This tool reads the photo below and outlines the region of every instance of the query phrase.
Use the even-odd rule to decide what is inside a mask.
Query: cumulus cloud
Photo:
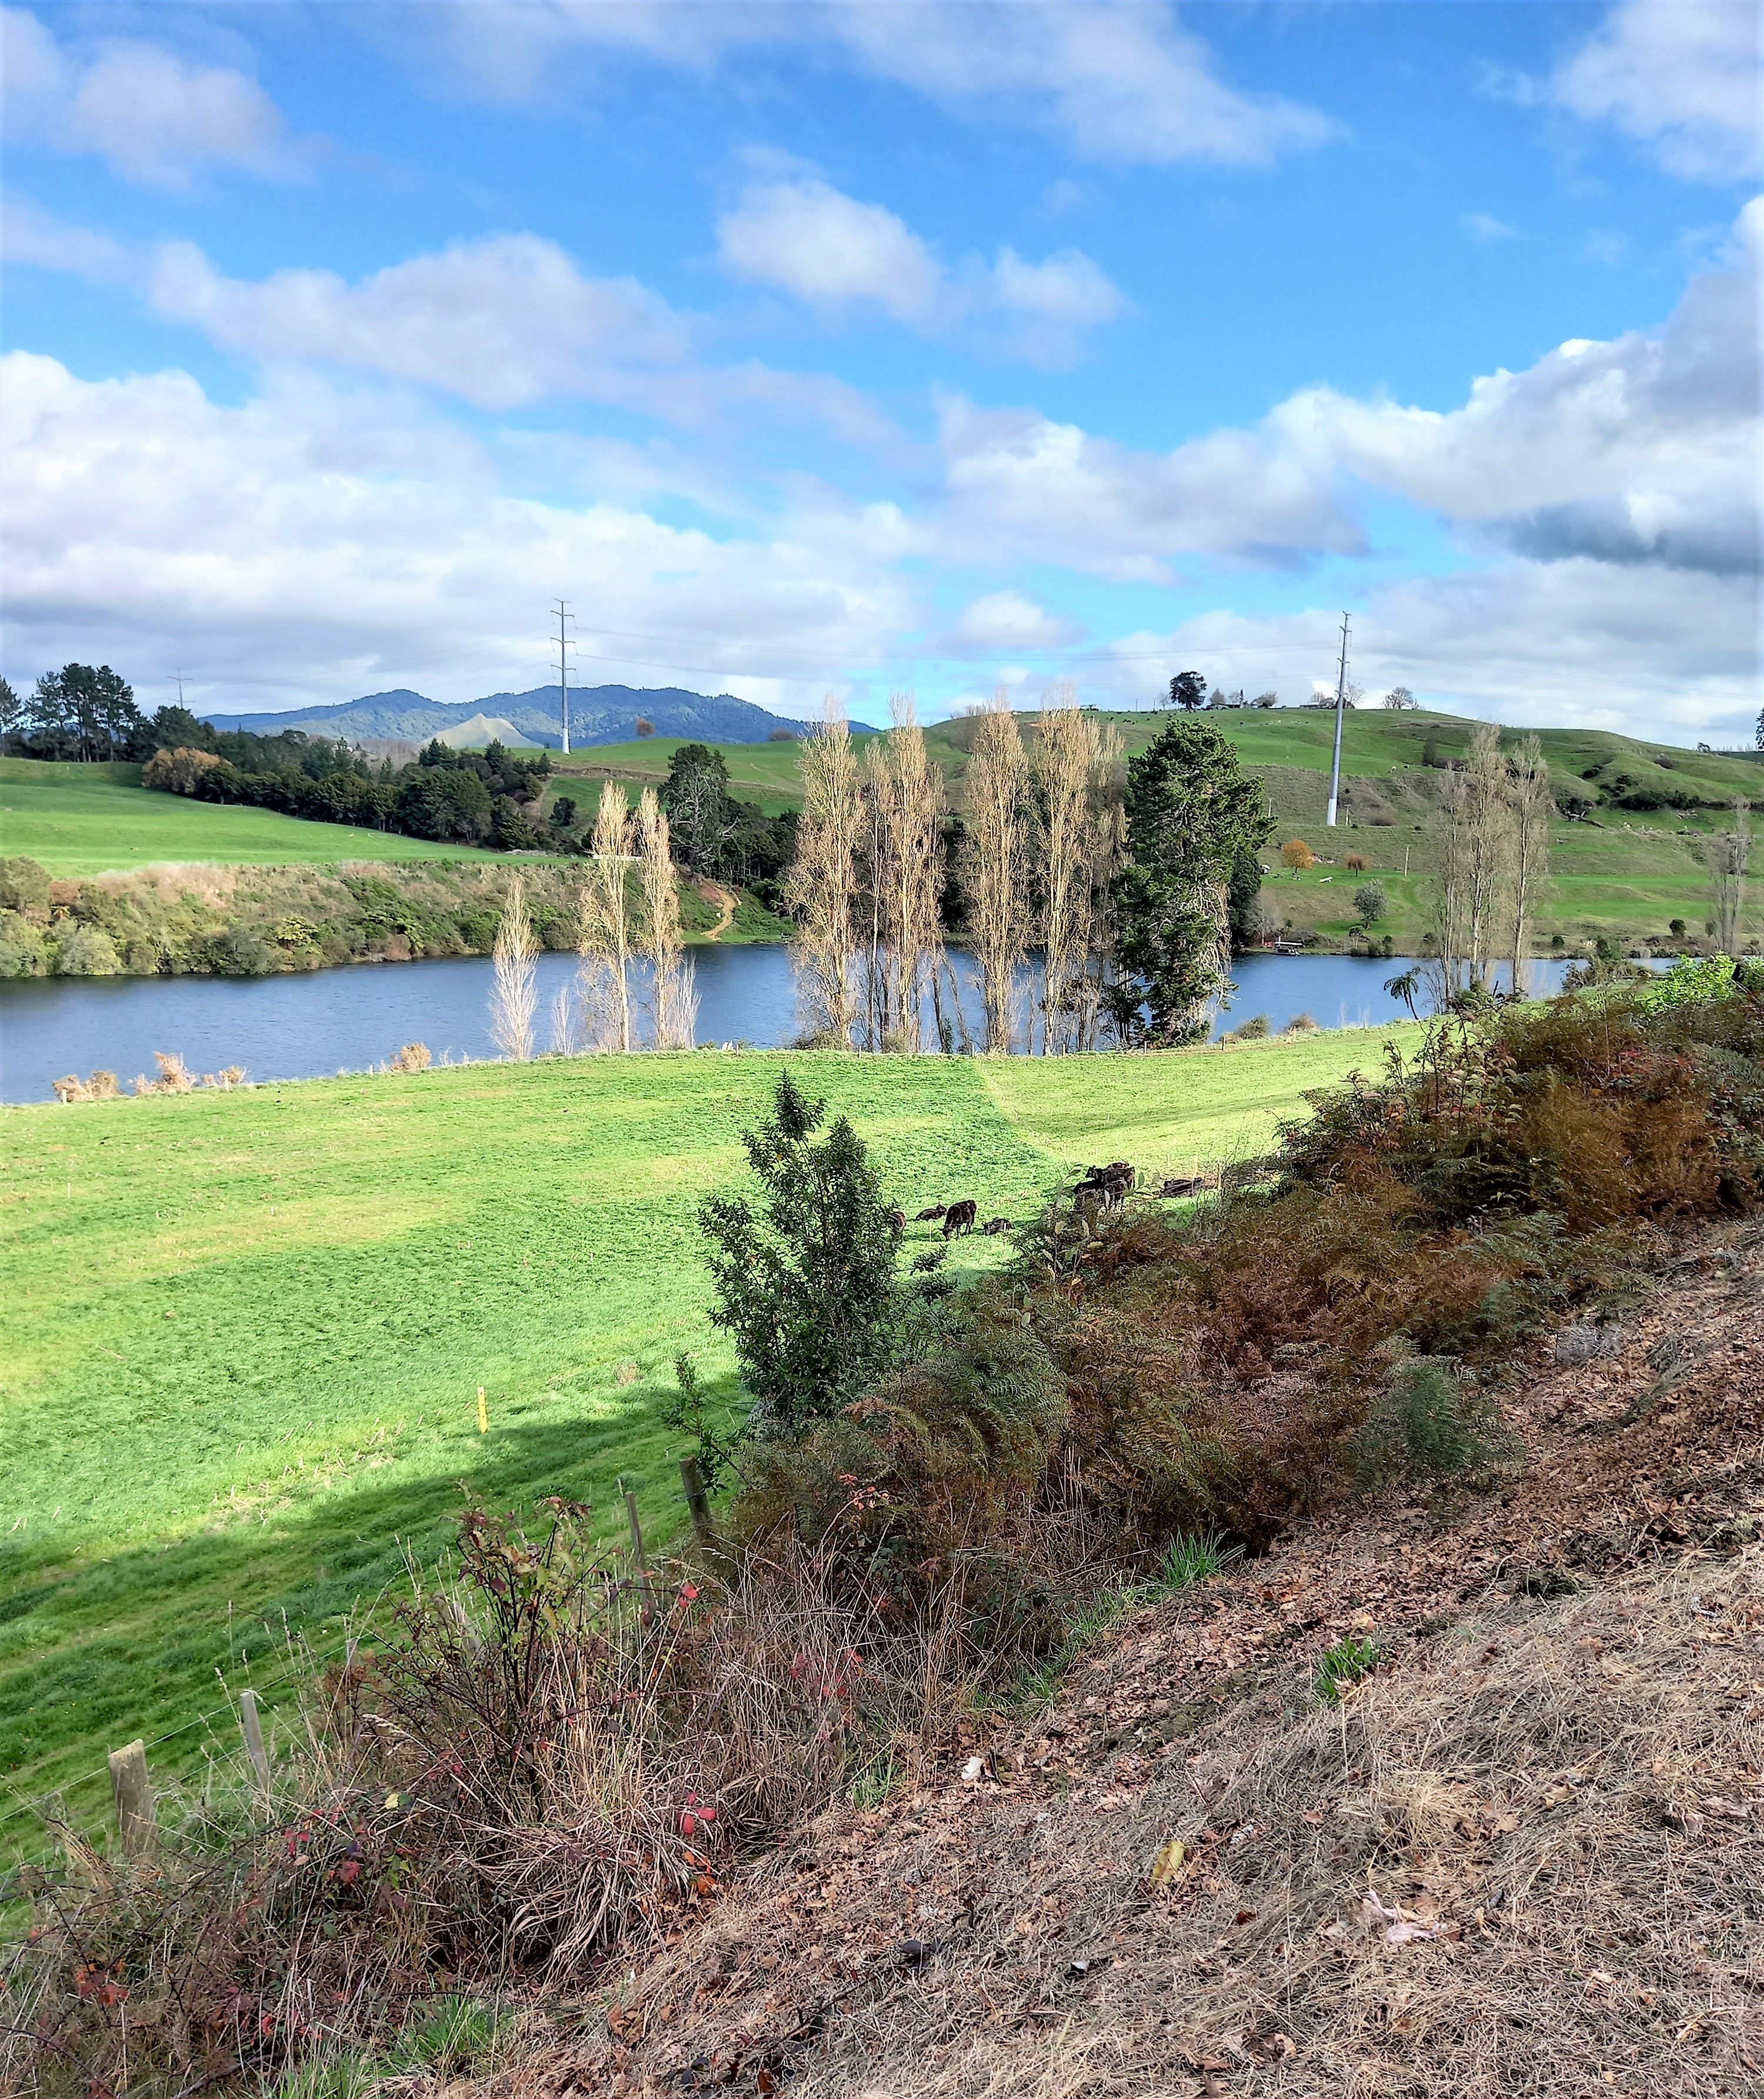
[[[1724,266],[1695,278],[1665,327],[1603,342],[1571,341],[1525,370],[1477,378],[1463,406],[1445,411],[1309,388],[1282,402],[1252,429],[1219,430],[1161,454],[1135,451],[1029,411],[980,410],[961,400],[946,404],[941,427],[946,544],[1048,561],[1118,579],[1165,580],[1184,555],[1296,569],[1322,552],[1353,555],[1368,550],[1358,513],[1367,491],[1403,499],[1462,530],[1472,549],[1501,544],[1539,560],[1574,557],[1737,574],[1756,570],[1758,544],[1760,249],[1764,249],[1764,199],[1745,208]]]
[[[952,271],[945,267],[924,240],[886,207],[853,199],[811,174],[794,174],[754,181],[718,222],[720,251],[725,266],[742,279],[776,288],[829,315],[855,306],[871,306],[902,324],[932,336],[979,328],[1040,363],[1069,362],[1084,331],[1118,317],[1127,302],[1095,262],[1074,249],[1027,262],[1007,245],[990,264],[974,256]]]
[[[1759,168],[1760,37],[1756,0],[1619,0],[1595,33],[1557,69],[1547,89],[1553,101],[1585,118],[1606,121],[1648,147],[1668,171],[1687,179],[1725,183],[1746,179]]]
[[[1242,93],[1219,78],[1210,51],[1167,5],[1071,7],[1066,0],[808,0],[797,7],[715,7],[666,0],[540,0],[519,9],[489,10],[464,0],[444,13],[454,86],[515,98],[542,91],[562,51],[631,56],[704,71],[743,50],[794,43],[964,112],[980,108],[1018,117],[1058,135],[1082,156],[1116,164],[1165,165],[1189,161],[1260,167],[1330,138],[1337,128],[1318,112],[1278,97]],[[433,64],[432,12],[425,12],[419,59]]]
[[[819,510],[769,535],[719,538],[601,500],[573,507],[508,494],[488,456],[457,431],[433,428],[306,386],[235,408],[216,405],[189,376],[175,372],[95,382],[79,379],[52,359],[15,351],[0,362],[8,587],[5,661],[17,671],[82,652],[120,662],[201,659],[200,695],[212,706],[274,662],[294,695],[343,697],[441,662],[448,688],[464,697],[530,665],[535,684],[545,675],[535,608],[553,591],[618,607],[618,636],[583,649],[597,678],[635,677],[656,667],[798,703],[843,667],[874,658],[882,636],[916,623],[917,601],[895,568],[907,535],[888,505]]]
[[[957,398],[944,403],[939,433],[944,473],[941,536],[952,558],[1040,559],[1114,580],[1169,581],[1172,561],[1187,553],[1269,567],[1297,567],[1321,550],[1350,554],[1365,551],[1364,533],[1335,495],[1334,464],[1320,448],[1312,455],[1262,431],[1221,430],[1159,455],[1136,451],[1032,411],[986,410]]]
[[[63,48],[39,20],[23,8],[0,8],[0,68],[5,80],[5,121],[11,135],[59,151],[99,154],[126,178],[164,187],[185,189],[196,174],[213,167],[237,167],[263,177],[287,178],[304,173],[310,152],[290,140],[281,114],[257,81],[233,68],[196,64],[159,45],[135,39],[109,39],[70,51]]]
[[[490,410],[509,410],[553,398],[594,400],[702,431],[742,410],[812,422],[852,447],[895,455],[906,449],[900,433],[859,390],[830,376],[779,372],[753,361],[715,367],[701,355],[702,328],[632,279],[587,276],[556,243],[530,235],[490,236],[392,266],[353,284],[332,271],[289,268],[255,282],[225,275],[195,244],[177,241],[131,254],[51,222],[24,207],[17,260],[88,274],[98,262],[138,286],[157,315],[196,327],[222,347],[266,364],[321,363],[435,389]]]
[[[196,324],[222,346],[253,355],[325,360],[443,389],[484,407],[507,409],[552,395],[602,390],[610,373],[626,366],[679,365],[687,353],[683,333],[662,301],[630,279],[590,279],[554,243],[531,235],[504,235],[463,244],[384,269],[353,285],[330,271],[286,269],[254,284],[224,276],[190,243],[168,243],[156,252],[148,274],[149,300],[161,315]]]
[[[1757,640],[1754,592],[1736,577],[1614,567],[1583,555],[1550,563],[1508,559],[1486,567],[1406,579],[1370,592],[1355,617],[1352,673],[1371,693],[1404,683],[1432,703],[1519,725],[1570,725],[1687,737],[1749,732],[1757,711]],[[1124,636],[1087,671],[1086,684],[1136,702],[1178,669],[1194,665],[1229,689],[1278,689],[1289,703],[1309,697],[1314,684],[1332,684],[1340,612],[1323,607],[1267,617],[1219,610],[1186,621],[1168,634]]]
[[[979,596],[967,605],[944,636],[944,646],[955,653],[985,653],[999,650],[1018,652],[1067,646],[1077,640],[1080,631],[1076,623],[1015,590],[1005,590]]]

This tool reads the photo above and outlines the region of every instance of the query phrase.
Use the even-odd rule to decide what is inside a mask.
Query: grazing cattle
[[[1205,1184],[1199,1177],[1174,1177],[1165,1178],[1159,1192],[1163,1199],[1178,1199],[1189,1197],[1201,1192]]]
[[[1115,1161],[1105,1166],[1089,1167],[1085,1177],[1074,1190],[1075,1199],[1098,1201],[1104,1207],[1113,1207],[1121,1204],[1137,1182],[1137,1171],[1129,1161]]]
[[[893,1235],[897,1240],[904,1237],[908,1221],[904,1212],[896,1208],[890,1212],[890,1222]]]
[[[977,1202],[972,1199],[965,1199],[948,1207],[944,1216],[943,1235],[946,1239],[974,1230],[977,1220]]]
[[[1001,1217],[992,1218],[981,1229],[983,1235],[996,1236],[1008,1233],[1014,1228],[1010,1220]]]
[[[943,1218],[946,1214],[946,1207],[939,1204],[925,1209],[917,1213],[913,1221],[920,1222],[934,1221]]]

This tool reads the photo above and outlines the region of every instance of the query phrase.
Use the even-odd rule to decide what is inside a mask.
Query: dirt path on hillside
[[[717,942],[732,924],[735,911],[739,900],[734,893],[712,882],[702,881],[697,885],[699,893],[705,900],[719,906],[722,914],[718,924],[705,935],[706,939]]]

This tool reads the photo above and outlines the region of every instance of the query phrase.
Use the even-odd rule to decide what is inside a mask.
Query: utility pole
[[[1326,820],[1326,827],[1336,827],[1339,785],[1346,681],[1345,669],[1348,650],[1349,615],[1344,612],[1341,631],[1342,639],[1336,704],[1332,768]]]
[[[565,622],[573,622],[574,616],[568,613],[566,601],[559,600],[555,608],[555,615],[557,619],[561,699],[561,748],[564,755],[570,752],[567,675],[567,649],[576,645],[565,636]]]

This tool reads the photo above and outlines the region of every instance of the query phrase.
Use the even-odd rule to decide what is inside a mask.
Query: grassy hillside
[[[306,821],[271,812],[217,805],[141,789],[139,765],[58,763],[0,758],[0,851],[34,859],[56,877],[84,877],[164,862],[252,865],[329,863],[350,860],[397,861],[500,857],[467,847]]]
[[[592,1500],[613,1529],[618,1478],[636,1487],[648,1525],[664,1536],[680,1516],[672,1440],[656,1414],[679,1349],[726,1380],[730,1358],[711,1329],[693,1212],[702,1194],[741,1178],[738,1131],[760,1111],[782,1058],[703,1054],[465,1067],[0,1115],[6,1166],[0,1291],[0,1776],[24,1798],[62,1786],[89,1815],[104,1806],[103,1752],[141,1733],[161,1763],[190,1763],[205,1738],[191,1718],[221,1705],[220,1685],[276,1684],[288,1627],[335,1646],[345,1613],[400,1583],[403,1551],[434,1552],[462,1487],[504,1507],[556,1490]],[[1264,1145],[1278,1115],[1300,1111],[1303,1089],[1377,1064],[1384,1033],[1327,1035],[1234,1051],[983,1065],[965,1060],[795,1057],[791,1068],[869,1138],[891,1192],[909,1210],[973,1194],[988,1212],[1025,1216],[1071,1162],[1129,1155],[1146,1172]],[[963,1241],[966,1268],[1005,1259],[1002,1242]],[[486,1388],[490,1433],[477,1430],[477,1387]]]

